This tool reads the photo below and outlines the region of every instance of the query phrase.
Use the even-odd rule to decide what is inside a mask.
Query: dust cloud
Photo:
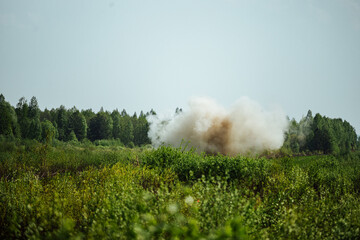
[[[188,109],[177,113],[169,117],[154,115],[147,116],[150,124],[149,136],[154,146],[157,147],[163,144],[178,147],[184,142],[191,147],[195,147],[198,152],[205,152],[211,154],[215,154],[220,153],[226,155],[249,154],[256,154],[268,150],[280,149],[284,141],[284,133],[288,127],[288,121],[285,114],[279,109],[270,111],[266,111],[257,103],[246,97],[244,97],[235,102],[231,108],[227,109],[218,104],[215,100],[208,98],[199,97],[190,99]]]

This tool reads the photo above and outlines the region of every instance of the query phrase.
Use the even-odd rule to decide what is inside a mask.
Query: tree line
[[[1,93],[0,98],[0,135],[11,136],[18,138],[29,139],[34,139],[38,141],[51,141],[55,139],[62,141],[82,141],[88,139],[92,141],[107,139],[116,139],[126,146],[130,147],[143,145],[152,143],[148,137],[149,125],[146,116],[157,114],[152,110],[146,113],[140,112],[139,116],[135,113],[131,116],[123,109],[120,113],[117,109],[111,112],[105,111],[101,108],[99,112],[95,113],[90,109],[80,111],[75,107],[67,110],[63,105],[55,109],[40,111],[36,97],[32,97],[29,103],[23,96],[15,107],[11,106],[5,99]],[[314,118],[310,109],[306,115],[298,123],[295,119],[289,120],[289,127],[285,135],[285,140],[282,149],[292,153],[309,152],[319,152],[327,154],[343,154],[360,149],[359,145],[360,141],[353,126],[339,118],[334,119],[321,115],[317,113]],[[178,113],[183,110],[178,108],[174,111]]]
[[[283,148],[291,150],[292,153],[307,152],[315,152],[315,151],[327,154],[345,154],[360,148],[359,144],[360,142],[360,137],[358,137],[354,128],[346,121],[344,121],[340,118],[330,118],[317,113],[314,118],[310,109],[305,117],[303,117],[298,123],[295,119],[289,120],[289,128],[285,135],[285,140]]]
[[[146,118],[150,114],[155,115],[156,113],[152,110],[146,113],[140,112],[139,117],[135,112],[132,116],[127,113],[125,109],[120,112],[117,109],[111,112],[105,111],[101,108],[99,112],[95,113],[90,109],[80,111],[75,107],[67,110],[62,104],[59,108],[41,111],[39,107],[36,97],[32,97],[29,103],[23,96],[14,108],[4,97],[1,93],[0,98],[0,135],[12,136],[17,138],[30,139],[34,139],[38,141],[51,141],[55,139],[62,141],[82,141],[86,139],[93,141],[107,139],[115,139],[127,146],[139,146],[151,143],[147,134],[149,130],[149,124]]]

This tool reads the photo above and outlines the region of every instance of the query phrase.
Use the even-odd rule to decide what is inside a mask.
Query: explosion
[[[282,146],[284,139],[284,133],[288,126],[288,122],[284,113],[280,110],[266,111],[262,109],[260,105],[248,98],[244,97],[235,102],[231,108],[226,109],[213,100],[208,98],[202,98],[199,97],[189,100],[189,110],[179,112],[171,117],[160,117],[156,115],[151,115],[147,117],[150,124],[149,136],[155,148],[163,144],[168,144],[177,147],[184,141],[190,146],[196,148],[198,152],[204,152],[214,154],[220,153],[225,155],[252,154],[260,153],[266,150],[271,150],[278,149]]]

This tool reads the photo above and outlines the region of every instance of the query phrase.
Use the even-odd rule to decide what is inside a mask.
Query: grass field
[[[149,147],[131,149],[112,146],[58,144],[54,146],[48,146],[32,141],[25,142],[2,142],[0,146],[0,239],[360,239],[360,153],[353,153],[343,156],[326,156],[328,155],[276,158],[272,159],[240,156],[235,157],[202,155],[178,148],[164,147],[154,150]]]

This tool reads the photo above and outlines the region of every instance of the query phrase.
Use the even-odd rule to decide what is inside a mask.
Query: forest
[[[0,239],[249,239],[360,239],[360,162],[359,139],[354,129],[346,120],[329,118],[318,113],[314,116],[309,109],[307,115],[298,121],[290,119],[283,146],[278,150],[266,152],[259,155],[240,155],[234,156],[200,153],[184,144],[178,147],[164,145],[154,149],[147,135],[149,128],[148,115],[157,115],[154,110],[144,113],[129,115],[125,110],[108,112],[101,109],[97,114],[91,110],[67,109],[63,106],[49,110],[40,110],[35,96],[28,102],[22,97],[15,108],[0,95]]]
[[[146,117],[150,115],[156,115],[156,112],[152,109],[144,114],[143,110],[137,117],[136,111],[131,117],[124,108],[120,113],[117,109],[111,112],[105,111],[101,108],[99,112],[95,113],[92,109],[83,110],[79,110],[75,107],[67,109],[63,106],[52,110],[45,109],[44,111],[40,110],[36,97],[32,97],[29,103],[24,97],[20,98],[18,104],[14,108],[10,103],[6,102],[5,98],[1,93],[0,98],[0,135],[5,136],[24,139],[32,139],[41,142],[57,140],[65,142],[83,142],[90,141],[95,144],[109,144],[109,143],[131,147],[152,144],[148,136],[149,124]],[[355,130],[348,122],[339,118],[333,119],[323,116],[317,113],[314,118],[310,109],[306,115],[298,123],[295,119],[289,120],[289,126],[288,130],[285,134],[285,139],[284,144],[281,150],[285,153],[295,154],[315,152],[329,154],[343,154],[354,151],[358,148],[360,138],[358,138]],[[174,111],[178,113],[182,110],[178,108]]]
[[[97,140],[106,140],[115,139],[120,144],[131,147],[144,145],[151,143],[147,135],[149,127],[146,116],[150,114],[157,114],[152,110],[145,114],[141,111],[138,117],[135,112],[131,117],[124,109],[120,113],[117,109],[111,112],[105,111],[102,108],[99,112],[95,113],[90,109],[80,111],[74,107],[67,110],[63,105],[55,109],[40,111],[36,97],[32,97],[29,103],[24,97],[21,98],[15,108],[5,101],[4,95],[0,95],[0,102],[1,125],[0,134],[2,135],[25,139],[32,139],[41,142],[48,140],[57,140],[66,142],[73,141],[84,141],[89,140],[96,143]]]

